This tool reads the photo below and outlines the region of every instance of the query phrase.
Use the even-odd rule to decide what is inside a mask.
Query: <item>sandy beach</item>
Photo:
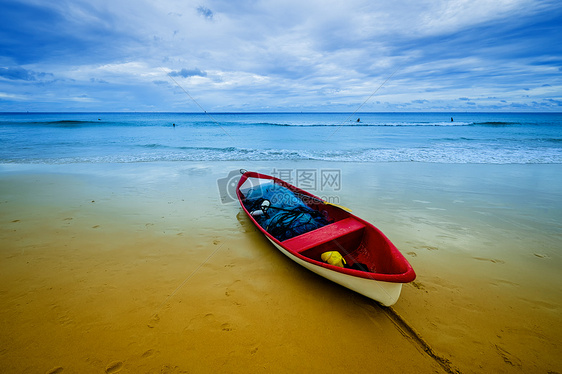
[[[124,164],[0,165],[0,371],[8,373],[283,373],[287,372],[472,373],[562,373],[562,277],[562,165],[503,165],[399,163],[347,163],[292,161],[288,162],[160,162]],[[323,192],[382,230],[410,261],[419,277],[404,287],[399,301],[390,309],[312,274],[282,255],[254,229],[236,202],[221,201],[217,181],[240,167],[268,173],[274,170],[340,170],[342,188]]]

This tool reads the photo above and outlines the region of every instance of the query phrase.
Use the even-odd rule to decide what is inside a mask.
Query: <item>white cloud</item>
[[[12,93],[0,92],[0,99],[8,100],[21,101],[25,101],[29,99],[30,98],[24,95],[14,94]]]
[[[357,106],[395,72],[393,78],[383,86],[369,107],[376,109],[376,101],[399,105],[417,105],[420,109],[446,106],[447,99],[454,104],[457,97],[482,98],[492,96],[507,100],[517,97],[521,85],[529,87],[528,100],[561,99],[560,48],[549,39],[556,15],[562,13],[555,2],[534,0],[395,0],[391,2],[315,0],[203,0],[199,2],[128,0],[77,0],[46,3],[33,0],[25,2],[50,12],[54,26],[61,27],[61,33],[54,30],[44,42],[47,57],[28,56],[32,46],[0,56],[0,61],[34,60],[24,64],[8,63],[4,68],[44,72],[44,76],[25,82],[26,86],[43,84],[43,90],[55,95],[58,89],[93,105],[120,105],[112,98],[128,95],[127,107],[145,108],[162,106],[162,110],[176,110],[178,89],[166,74],[176,72],[175,79],[193,95],[198,95],[208,109],[231,108],[326,108],[337,102],[337,108]],[[0,84],[0,90],[43,100],[42,96],[4,79]],[[544,19],[544,31],[533,34],[533,23]],[[40,37],[42,28],[30,28],[26,33]],[[551,87],[536,89],[547,82]],[[88,96],[80,96],[86,88]]]

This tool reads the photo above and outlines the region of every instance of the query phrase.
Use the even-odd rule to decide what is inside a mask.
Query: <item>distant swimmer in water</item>
[[[173,123],[173,127],[175,127],[175,123]]]
[[[360,122],[360,118],[358,118],[356,122]]]
[[[451,117],[451,122],[453,122],[453,117]]]

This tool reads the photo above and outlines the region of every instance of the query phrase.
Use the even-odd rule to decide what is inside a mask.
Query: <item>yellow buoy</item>
[[[346,264],[346,262],[342,255],[339,252],[335,251],[329,251],[321,254],[321,260],[325,262],[332,265],[342,267]]]

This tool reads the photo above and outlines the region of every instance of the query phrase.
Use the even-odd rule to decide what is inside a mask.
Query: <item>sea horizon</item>
[[[449,111],[445,110],[409,111],[278,111],[210,111],[130,111],[95,111],[91,110],[77,111],[66,110],[68,111],[0,111],[0,114],[89,114],[102,113],[111,114],[143,113],[156,114],[209,114],[355,114],[359,115],[364,114],[417,114],[429,114],[436,113],[443,114],[447,113],[460,114],[556,114],[562,114],[562,111],[518,111],[508,110],[502,111],[498,110],[492,111],[465,111],[453,110]]]
[[[435,162],[446,163],[543,164],[562,163],[562,115],[551,113],[467,113],[435,112],[427,113],[411,112],[389,113],[368,112],[298,113],[291,112],[227,113],[120,112],[54,112],[50,113],[0,113],[0,144],[5,145],[0,152],[0,163],[89,163],[112,162],[188,161],[281,161],[286,160],[356,162]]]

